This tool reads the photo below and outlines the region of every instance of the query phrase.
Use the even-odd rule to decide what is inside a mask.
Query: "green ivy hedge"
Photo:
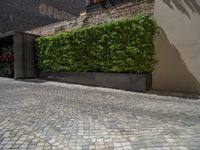
[[[154,55],[154,43],[153,45],[155,30],[155,21],[152,17],[142,16],[138,16],[130,19],[124,19],[122,20],[95,26],[81,28],[68,32],[64,33],[60,33],[52,36],[47,36],[41,37],[36,40],[37,52],[38,64],[39,68],[43,71],[50,71],[57,72],[61,71],[72,72],[105,72],[128,73],[149,73],[153,71],[155,62]]]

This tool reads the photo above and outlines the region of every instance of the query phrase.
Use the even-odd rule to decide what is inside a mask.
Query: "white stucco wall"
[[[156,65],[156,69],[153,74],[153,88],[156,89],[176,91],[192,92],[196,93],[200,93],[200,0],[155,0],[155,10],[154,14],[159,28],[159,32],[156,37],[155,43],[156,51],[156,57],[159,63]]]

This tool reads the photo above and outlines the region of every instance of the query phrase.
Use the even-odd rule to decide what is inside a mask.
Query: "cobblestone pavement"
[[[0,78],[0,149],[3,150],[11,149],[30,150],[70,149],[75,150],[128,150],[138,149],[145,150],[200,150],[200,99],[190,99],[166,96],[160,96],[153,94],[143,94],[118,90],[98,88],[60,83],[35,80],[31,82],[19,81],[15,81],[11,79]]]

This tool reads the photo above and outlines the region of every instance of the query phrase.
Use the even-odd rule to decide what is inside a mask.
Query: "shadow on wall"
[[[156,54],[156,58],[158,61],[158,63],[154,72],[153,73],[153,88],[156,89],[185,92],[199,93],[200,95],[200,84],[199,82],[188,69],[185,63],[176,47],[170,43],[166,34],[162,28],[159,28],[159,32],[156,37],[155,44]]]
[[[200,16],[200,3],[198,4],[197,0],[164,0],[162,1],[166,4],[172,9],[175,7],[184,14],[188,16],[190,18],[191,18],[190,14],[188,12],[185,7],[186,6],[187,6],[191,9],[193,13],[198,13]]]

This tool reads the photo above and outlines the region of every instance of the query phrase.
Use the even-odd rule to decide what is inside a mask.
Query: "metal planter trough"
[[[118,89],[141,92],[146,92],[151,89],[152,83],[152,75],[150,74],[138,74],[118,73],[103,73],[87,72],[89,73],[81,72],[61,72],[57,73],[49,72],[40,72],[39,74],[39,78],[44,79],[69,83],[86,85],[102,87]]]

